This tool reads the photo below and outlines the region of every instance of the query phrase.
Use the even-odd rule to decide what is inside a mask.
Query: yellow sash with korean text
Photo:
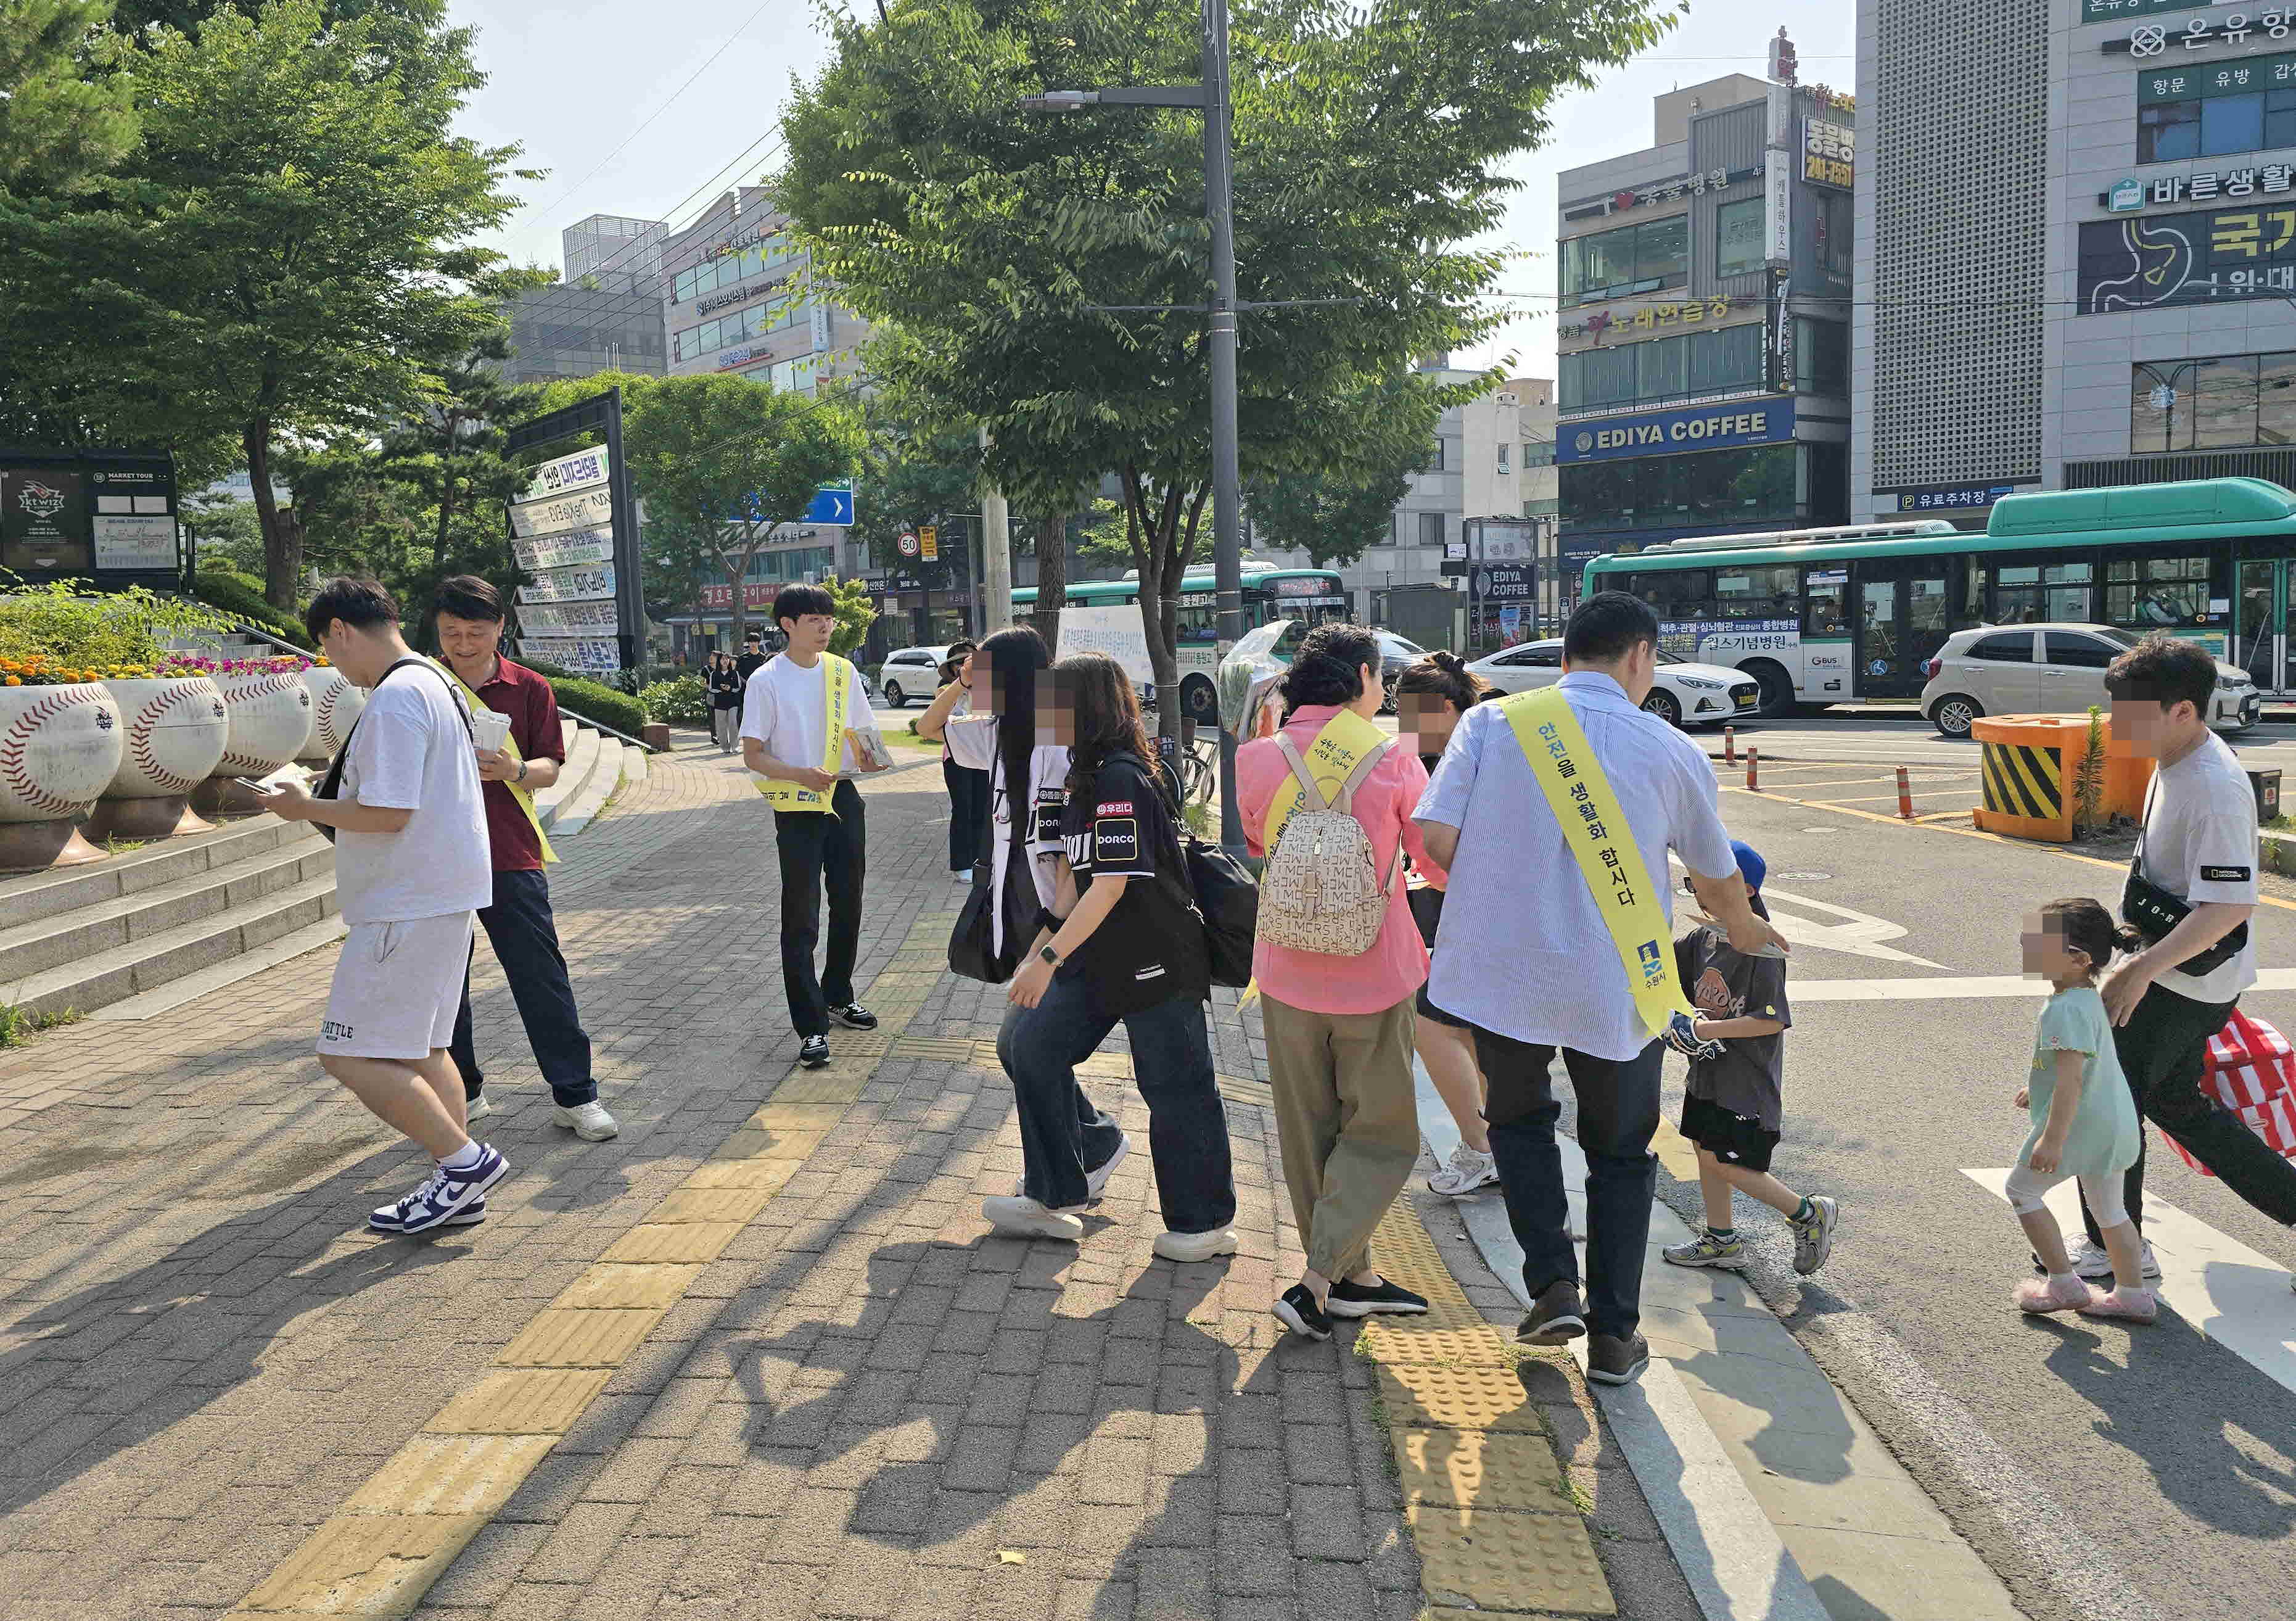
[[[502,782],[527,819],[537,839],[542,860],[546,866],[560,860],[539,820],[531,793],[523,785],[505,779]],[[461,695],[467,708],[474,712],[491,709],[442,659],[437,662]],[[523,760],[514,737],[506,733],[501,752],[514,761]]]
[[[835,778],[841,769],[848,727],[851,665],[839,655],[824,653],[819,660],[824,671],[826,739],[821,769]],[[831,802],[834,789],[824,793],[784,779],[770,779],[752,771],[751,781],[776,810],[834,814]]]
[[[1640,1017],[1651,1037],[1664,1033],[1674,1014],[1692,1012],[1678,979],[1669,919],[1615,794],[1560,687],[1546,687],[1498,701],[1612,937]]]
[[[1357,764],[1373,750],[1393,741],[1370,720],[1344,706],[1324,724],[1302,757],[1327,805],[1333,804]],[[1269,805],[1263,826],[1262,852],[1271,854],[1288,820],[1305,802],[1305,790],[1296,775],[1289,772]]]

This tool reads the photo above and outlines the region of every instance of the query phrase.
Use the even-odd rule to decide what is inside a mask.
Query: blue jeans
[[[1094,1008],[1083,974],[1072,968],[1058,971],[1035,1009],[1011,1005],[998,1034],[998,1056],[1015,1090],[1024,1157],[1026,1195],[1057,1211],[1086,1203],[1086,1170],[1106,1162],[1119,1136],[1115,1123],[1091,1105],[1076,1081],[1075,1070],[1121,1021],[1130,1039],[1136,1086],[1151,1110],[1150,1147],[1163,1216],[1168,1230],[1188,1234],[1226,1227],[1234,1218],[1235,1200],[1224,1106],[1215,1081],[1204,1004],[1182,997],[1119,1018]]]
[[[1578,1138],[1587,1162],[1587,1258],[1585,1302],[1590,1332],[1631,1337],[1639,1323],[1639,1293],[1658,1164],[1649,1147],[1659,1119],[1663,1045],[1656,1040],[1628,1061],[1608,1060],[1575,1050],[1524,1043],[1477,1026],[1473,1031],[1478,1060],[1488,1087],[1485,1117],[1513,1233],[1524,1253],[1523,1281],[1532,1299],[1558,1280],[1579,1281],[1579,1271],[1568,1225],[1567,1202],[1555,1131],[1561,1107],[1552,1090],[1551,1066],[1559,1050],[1578,1099]]]
[[[589,1040],[580,1024],[566,964],[556,934],[545,874],[537,870],[496,872],[493,876],[493,903],[477,913],[507,980],[538,1067],[559,1106],[571,1107],[596,1099]],[[473,1043],[468,968],[450,1049],[469,1098],[478,1097],[483,1080]]]

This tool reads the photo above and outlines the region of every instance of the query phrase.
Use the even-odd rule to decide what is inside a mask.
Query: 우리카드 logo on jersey
[[[1135,803],[1129,801],[1103,802],[1095,807],[1095,817],[1131,816],[1135,814]]]

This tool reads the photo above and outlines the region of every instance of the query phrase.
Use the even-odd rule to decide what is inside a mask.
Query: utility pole
[[[981,491],[981,539],[983,592],[982,632],[990,632],[1013,624],[1009,514],[1006,502],[1000,490],[991,487]],[[979,441],[984,452],[988,447],[988,435],[985,425],[979,432]]]
[[[1215,286],[1210,316],[1215,582],[1218,642],[1230,646],[1243,637],[1245,627],[1241,592],[1241,514],[1237,406],[1237,309],[1231,179],[1231,112],[1228,74],[1227,0],[1203,0],[1204,166]],[[1221,715],[1219,745],[1222,844],[1238,852],[1246,847],[1236,786],[1237,738]]]

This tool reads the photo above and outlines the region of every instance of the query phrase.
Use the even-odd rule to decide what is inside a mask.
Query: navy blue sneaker
[[[447,1224],[458,1214],[481,1201],[486,1192],[508,1173],[507,1160],[489,1146],[482,1145],[478,1164],[462,1170],[452,1170],[440,1164],[421,1187],[405,1198],[371,1213],[367,1225],[373,1230],[397,1234],[416,1234]]]

